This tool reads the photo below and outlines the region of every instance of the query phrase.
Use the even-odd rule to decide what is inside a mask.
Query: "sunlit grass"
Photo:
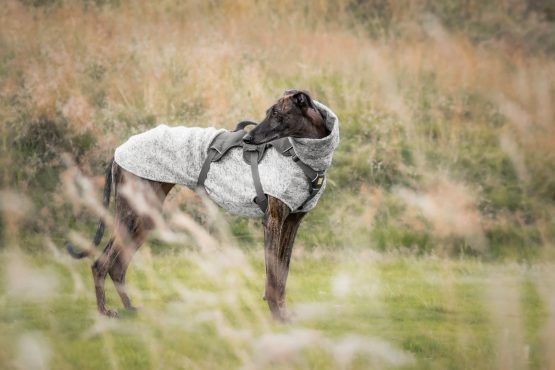
[[[106,319],[95,314],[93,292],[87,262],[55,259],[45,254],[36,257],[2,253],[2,282],[0,313],[0,329],[2,333],[1,360],[8,368],[24,361],[48,361],[50,368],[217,368],[228,367],[265,368],[276,362],[284,368],[378,368],[445,369],[492,368],[506,360],[498,357],[510,353],[525,360],[523,365],[530,369],[541,368],[549,345],[543,339],[541,330],[547,319],[546,304],[537,292],[536,280],[543,278],[550,265],[533,266],[485,264],[474,261],[451,261],[389,256],[305,256],[293,260],[288,295],[292,321],[286,326],[273,323],[261,298],[264,276],[259,254],[251,255],[248,264],[254,269],[252,279],[229,290],[229,280],[238,273],[232,269],[216,277],[202,272],[192,261],[194,252],[163,254],[151,259],[147,249],[138,255],[137,267],[133,267],[128,276],[131,294],[140,309],[135,313],[122,312],[120,320]],[[14,276],[5,272],[16,260],[43,277],[48,276],[56,281],[54,291],[45,296],[10,291]],[[502,348],[504,338],[519,335],[511,330],[522,327],[522,346]],[[517,300],[506,300],[490,291],[497,286],[516,291]],[[22,338],[28,338],[41,349],[38,353],[19,348]],[[111,307],[121,307],[113,288],[108,287],[108,300]],[[499,313],[489,311],[491,300],[500,298],[496,303],[509,308]],[[33,273],[20,277],[33,279]],[[514,312],[506,317],[502,312]]]
[[[394,0],[280,1],[131,1],[6,0],[0,8],[0,368],[98,369],[153,368],[219,369],[226,368],[298,368],[555,369],[555,311],[553,261],[555,254],[555,25],[551,1],[415,1],[405,4]],[[287,291],[292,318],[288,325],[275,324],[263,299],[264,275],[261,222],[217,214],[192,192],[177,188],[169,195],[159,229],[133,262],[128,277],[129,292],[140,312],[124,312],[108,278],[108,305],[121,311],[119,321],[97,315],[88,261],[72,261],[61,247],[69,237],[87,241],[101,210],[99,198],[104,168],[115,148],[130,135],[163,124],[232,128],[239,119],[258,119],[287,88],[304,88],[339,115],[341,140],[328,175],[328,186],[318,206],[304,219],[296,244]]]
[[[130,135],[162,123],[230,127],[243,118],[260,119],[268,106],[288,87],[304,88],[335,111],[340,118],[342,140],[329,173],[329,185],[320,205],[305,221],[314,232],[301,237],[307,247],[358,248],[435,250],[447,255],[470,254],[490,258],[531,259],[551,256],[555,230],[552,219],[555,188],[554,127],[554,70],[549,6],[540,1],[527,10],[515,4],[474,4],[473,12],[457,0],[437,3],[419,0],[410,7],[400,7],[393,1],[354,2],[350,1],[322,2],[309,0],[305,3],[287,2],[278,5],[225,1],[216,6],[203,2],[102,2],[96,5],[69,1],[8,2],[1,12],[0,101],[2,187],[22,189],[52,223],[34,221],[34,228],[63,239],[69,227],[77,227],[66,200],[55,195],[63,165],[60,153],[68,153],[89,176],[98,174],[117,146]],[[346,232],[346,225],[356,225],[357,235]],[[244,236],[244,226],[233,230]],[[335,230],[330,233],[330,219]]]

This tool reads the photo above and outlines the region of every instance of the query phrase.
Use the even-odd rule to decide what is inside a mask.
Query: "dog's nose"
[[[243,138],[243,142],[249,144],[251,144],[253,140],[253,135],[252,137],[251,133],[247,133]]]

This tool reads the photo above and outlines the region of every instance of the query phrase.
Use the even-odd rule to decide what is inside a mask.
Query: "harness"
[[[197,183],[197,187],[203,187],[210,168],[211,163],[219,160],[231,149],[237,147],[243,147],[243,160],[250,165],[253,180],[257,196],[254,201],[265,214],[268,204],[267,196],[264,192],[260,179],[258,164],[262,159],[265,153],[269,148],[273,147],[281,154],[292,159],[296,163],[306,176],[309,182],[309,195],[305,201],[293,212],[300,212],[306,204],[316,196],[322,187],[325,177],[325,171],[317,171],[301,161],[296,154],[288,138],[279,139],[266,143],[258,145],[248,144],[244,143],[242,139],[246,134],[245,128],[250,125],[258,125],[251,121],[241,121],[237,125],[234,131],[225,131],[217,135],[208,147],[207,156],[201,169]]]

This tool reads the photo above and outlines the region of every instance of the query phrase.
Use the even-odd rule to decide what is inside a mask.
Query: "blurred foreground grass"
[[[172,368],[202,369],[243,368],[353,369],[384,368],[420,369],[477,369],[506,368],[548,369],[555,365],[550,349],[554,333],[553,297],[553,265],[492,264],[475,261],[376,255],[298,255],[293,258],[288,293],[292,322],[286,326],[273,324],[261,295],[264,281],[262,258],[259,253],[247,256],[248,262],[235,265],[234,258],[227,257],[227,268],[210,269],[218,256],[208,254],[201,256],[195,252],[171,253],[152,256],[148,247],[139,253],[128,277],[132,297],[140,308],[137,313],[124,313],[113,288],[109,285],[109,305],[120,308],[121,320],[106,319],[95,312],[88,264],[45,253],[31,256],[8,250],[0,255],[2,283],[0,289],[0,362],[2,368],[94,369],[99,368],[127,369]]]
[[[216,1],[6,0],[0,8],[0,342],[0,368],[188,368],[288,368],[555,369],[555,315],[553,262],[555,239],[555,12],[552,1],[415,0],[408,2],[389,0]],[[164,123],[174,125],[231,127],[244,118],[258,119],[286,88],[306,89],[340,116],[341,141],[329,173],[328,187],[317,208],[302,221],[287,291],[294,322],[285,326],[275,325],[261,296],[264,283],[260,222],[207,212],[193,193],[178,188],[170,194],[158,233],[132,264],[129,279],[131,295],[141,309],[138,314],[122,313],[122,320],[108,320],[96,314],[88,262],[70,260],[62,246],[69,238],[86,247],[98,215],[104,167],[118,145],[131,135]],[[108,280],[109,305],[121,307]]]

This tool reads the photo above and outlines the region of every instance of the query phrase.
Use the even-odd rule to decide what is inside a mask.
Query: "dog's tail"
[[[111,194],[112,184],[112,169],[114,161],[113,157],[106,169],[105,178],[105,183],[103,193],[103,205],[106,209],[109,207]],[[75,246],[68,242],[66,244],[66,248],[68,252],[73,258],[80,259],[88,256],[93,252],[90,250],[85,250],[81,251],[76,249]],[[100,218],[95,235],[93,239],[93,242],[95,246],[99,245],[102,239],[104,232],[105,228],[105,224],[102,218]]]

